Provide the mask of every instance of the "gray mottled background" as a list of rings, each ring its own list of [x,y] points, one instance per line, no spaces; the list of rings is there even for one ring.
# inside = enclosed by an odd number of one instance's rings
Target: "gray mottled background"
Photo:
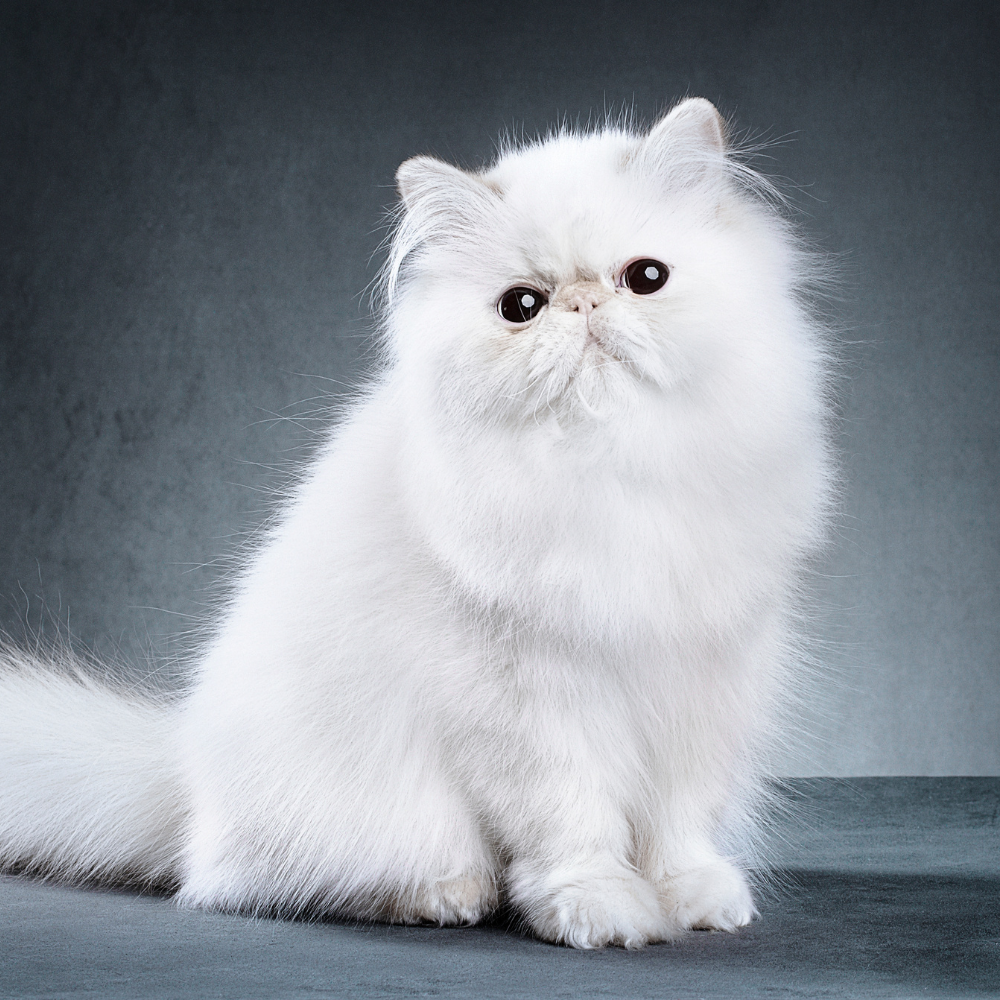
[[[487,160],[504,128],[533,133],[556,121],[629,105],[646,120],[684,94],[706,95],[741,126],[778,140],[772,169],[796,182],[807,228],[841,263],[842,295],[834,310],[847,344],[841,437],[846,475],[845,511],[835,550],[823,567],[825,690],[810,723],[819,733],[785,764],[789,772],[842,774],[1000,774],[1000,692],[997,559],[998,190],[998,29],[994,5],[966,3],[576,3],[436,4],[7,2],[0,9],[0,623],[10,631],[65,628],[104,654],[172,656],[185,646],[178,637],[210,602],[217,562],[260,517],[277,467],[308,453],[310,424],[272,418],[307,414],[317,398],[362,378],[370,343],[365,289],[378,261],[380,211],[393,200],[393,170],[404,157],[428,151],[473,167]]]

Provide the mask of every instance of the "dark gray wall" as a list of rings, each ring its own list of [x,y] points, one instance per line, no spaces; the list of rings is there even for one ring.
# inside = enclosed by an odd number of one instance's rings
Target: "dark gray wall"
[[[368,4],[8,3],[0,7],[0,323],[0,623],[16,633],[24,620],[52,635],[58,621],[101,652],[174,654],[206,604],[221,570],[210,563],[260,518],[274,467],[309,452],[309,423],[274,419],[307,411],[361,376],[371,347],[364,290],[378,260],[380,210],[393,200],[392,177],[399,160],[421,151],[478,166],[504,127],[533,133],[563,116],[586,118],[626,103],[647,119],[684,93],[708,96],[739,124],[777,140],[773,169],[796,182],[807,228],[841,261],[842,297],[832,308],[848,342],[843,389],[844,517],[821,589],[828,608],[818,739],[787,769],[810,773],[1000,774],[1000,700],[997,559],[998,204],[998,25],[992,4],[943,3],[649,3]]]

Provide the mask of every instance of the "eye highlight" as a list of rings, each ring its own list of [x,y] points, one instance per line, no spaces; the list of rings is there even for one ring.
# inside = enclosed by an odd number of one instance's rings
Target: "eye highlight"
[[[627,264],[620,274],[618,281],[619,287],[627,288],[636,294],[643,295],[648,295],[657,291],[665,285],[670,273],[669,267],[656,259],[642,258]]]
[[[504,320],[516,324],[523,324],[534,318],[547,303],[548,299],[542,292],[528,286],[515,286],[503,293],[497,304],[497,311]]]

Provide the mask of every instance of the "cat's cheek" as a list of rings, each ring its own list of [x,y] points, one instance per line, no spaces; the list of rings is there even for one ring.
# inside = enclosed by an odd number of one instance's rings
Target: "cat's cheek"
[[[441,406],[441,411],[454,422],[463,422],[470,419],[491,420],[508,417],[524,406],[523,399],[531,353],[527,341],[493,333],[487,336],[466,338],[457,349],[442,353],[436,366],[435,395]]]

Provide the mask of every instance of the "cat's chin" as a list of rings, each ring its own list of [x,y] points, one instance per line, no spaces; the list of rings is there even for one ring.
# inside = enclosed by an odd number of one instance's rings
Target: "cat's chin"
[[[662,394],[664,388],[642,377],[633,365],[615,358],[602,351],[595,351],[591,359],[586,359],[577,375],[568,383],[555,408],[564,419],[586,425],[621,418],[634,412],[635,408]]]

